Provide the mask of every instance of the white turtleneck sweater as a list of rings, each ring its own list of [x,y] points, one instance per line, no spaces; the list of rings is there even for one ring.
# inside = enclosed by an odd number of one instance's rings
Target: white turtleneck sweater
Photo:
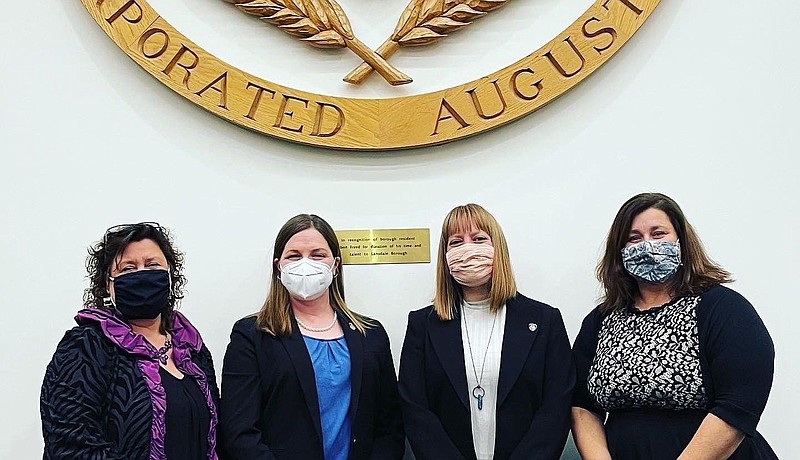
[[[489,460],[493,459],[496,432],[497,388],[500,368],[506,311],[505,304],[495,313],[491,313],[489,299],[473,303],[462,302],[461,330],[470,407],[473,442],[478,460]],[[473,395],[473,389],[479,384],[485,391],[482,408],[478,410],[478,401]],[[484,372],[481,378],[482,367]]]

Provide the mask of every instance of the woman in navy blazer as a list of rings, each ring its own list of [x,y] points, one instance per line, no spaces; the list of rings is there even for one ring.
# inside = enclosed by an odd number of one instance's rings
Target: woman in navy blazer
[[[402,458],[405,448],[396,376],[387,334],[379,322],[353,312],[345,305],[340,248],[332,228],[318,216],[305,214],[290,219],[279,232],[274,248],[274,272],[267,301],[259,313],[241,320],[234,325],[223,366],[220,429],[224,458],[231,460],[289,459],[294,460],[396,460]]]
[[[571,393],[576,379],[568,338],[559,310],[517,293],[504,236],[494,217],[478,205],[469,204],[453,209],[445,219],[441,234],[437,268],[437,286],[433,305],[410,313],[400,362],[399,385],[406,433],[417,460],[495,459],[558,459],[563,451],[569,428]]]

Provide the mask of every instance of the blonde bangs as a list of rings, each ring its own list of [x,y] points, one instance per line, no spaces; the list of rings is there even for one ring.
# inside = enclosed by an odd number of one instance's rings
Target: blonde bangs
[[[465,205],[454,208],[448,215],[443,223],[442,234],[442,240],[446,243],[448,236],[458,233],[464,233],[470,231],[474,227],[492,236],[494,231],[499,231],[499,226],[493,217],[484,209],[478,205],[470,203]]]

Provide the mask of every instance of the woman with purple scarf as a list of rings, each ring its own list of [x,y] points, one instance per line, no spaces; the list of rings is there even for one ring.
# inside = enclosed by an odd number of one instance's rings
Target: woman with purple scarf
[[[175,310],[175,305],[184,295],[183,254],[174,248],[168,231],[153,222],[114,226],[89,251],[87,262],[90,284],[84,295],[85,308],[74,317],[78,325],[67,332],[59,344],[45,374],[40,403],[46,459],[217,460],[216,447],[217,408],[219,395],[211,357],[198,332],[184,316]]]

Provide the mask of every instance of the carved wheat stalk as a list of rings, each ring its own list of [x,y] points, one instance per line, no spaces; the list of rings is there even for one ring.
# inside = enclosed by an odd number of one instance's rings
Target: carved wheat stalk
[[[470,24],[472,20],[504,5],[507,0],[411,0],[401,15],[392,36],[388,39],[376,50],[379,55],[387,59],[391,56],[402,46],[416,46],[425,45],[443,38],[448,34]],[[372,68],[365,62],[345,76],[344,81],[354,84],[360,84],[371,72]]]
[[[355,37],[350,23],[345,13],[336,0],[225,0],[246,13],[257,16],[264,21],[271,23],[288,33],[298,37],[313,46],[321,48],[337,48],[346,47],[365,61],[365,65],[375,70],[392,85],[408,84],[413,80],[407,75],[399,71]]]

